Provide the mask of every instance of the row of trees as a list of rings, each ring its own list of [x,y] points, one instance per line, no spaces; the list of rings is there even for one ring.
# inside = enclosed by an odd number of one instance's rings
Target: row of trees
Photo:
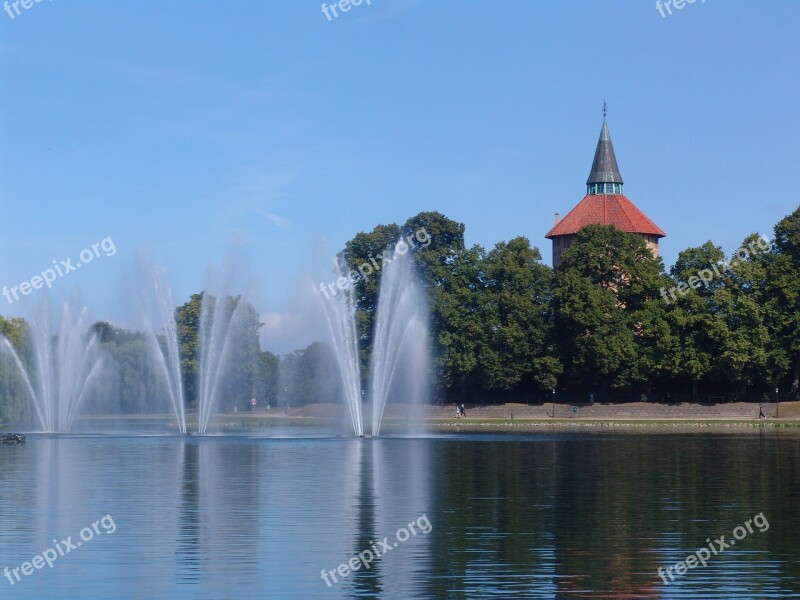
[[[775,389],[782,389],[782,397],[797,398],[800,379],[800,208],[776,225],[771,245],[753,233],[741,245],[752,250],[721,269],[725,256],[723,250],[711,242],[684,250],[667,273],[660,258],[654,258],[641,237],[619,231],[612,226],[591,225],[581,230],[556,271],[542,263],[540,251],[521,236],[489,249],[464,244],[464,225],[433,212],[419,214],[402,225],[381,225],[369,233],[359,233],[347,244],[343,254],[353,269],[399,238],[424,228],[433,241],[427,247],[416,250],[414,258],[431,307],[433,343],[440,399],[489,400],[541,400],[557,388],[560,399],[581,400],[592,394],[599,399],[755,399],[774,398]],[[374,278],[355,284],[363,363],[368,361],[379,282]],[[713,275],[706,285],[696,276],[702,271]]]
[[[595,224],[582,229],[555,271],[543,263],[540,252],[521,236],[488,249],[464,244],[464,225],[435,212],[423,212],[400,225],[382,225],[367,233],[360,233],[347,243],[341,255],[355,269],[403,238],[425,230],[431,243],[413,250],[419,281],[429,304],[436,401],[541,401],[557,390],[559,400],[579,401],[593,394],[598,400],[739,398],[772,399],[777,388],[783,398],[797,398],[800,379],[800,208],[776,224],[770,248],[752,234],[741,245],[755,250],[726,268],[718,267],[726,258],[721,248],[709,242],[683,251],[668,273],[639,236]],[[259,348],[260,317],[252,306],[244,304],[235,335],[229,374],[220,393],[222,410],[243,409],[254,392],[261,403],[297,405],[336,401],[341,390],[332,350],[322,341],[280,357]],[[105,403],[105,411],[144,412],[163,410],[164,382],[153,359],[148,335],[97,322],[90,332],[99,336],[108,367],[100,390],[88,402]],[[196,294],[176,309],[182,381],[189,409],[197,405],[202,294]],[[356,318],[365,377],[369,364],[380,277],[374,276],[355,283]],[[0,420],[13,421],[31,412],[26,391],[7,352],[0,364]],[[25,320],[0,318],[0,332],[23,358],[31,357]],[[714,274],[703,285],[681,286],[681,282],[695,282],[700,272]],[[243,299],[228,297],[225,306],[228,316]],[[218,299],[206,296],[212,307]]]
[[[228,345],[228,356],[218,388],[218,409],[229,412],[249,409],[249,400],[255,395],[261,407],[298,406],[314,403],[332,403],[338,400],[340,382],[335,360],[329,345],[316,341],[304,349],[293,351],[281,357],[261,349],[259,343],[260,317],[254,308],[240,297],[227,297],[225,310],[216,316],[231,329]],[[121,412],[155,412],[154,400],[164,396],[163,377],[157,373],[146,335],[117,328],[106,322],[98,322],[92,328],[99,333],[105,355],[110,358],[112,395],[119,399]],[[182,382],[187,409],[196,409],[198,400],[200,368],[200,328],[203,314],[215,314],[216,297],[200,293],[192,295],[186,303],[176,308],[175,315],[177,328]],[[231,313],[241,303],[239,319],[231,320]],[[204,313],[202,307],[203,301],[208,303]]]
[[[334,356],[327,344],[317,342],[281,357],[259,348],[260,317],[254,308],[239,297],[227,297],[222,312],[214,311],[218,298],[202,293],[196,294],[175,310],[180,360],[180,371],[186,409],[197,409],[199,391],[200,349],[200,329],[203,315],[215,314],[231,331],[228,347],[228,356],[217,392],[218,409],[225,411],[247,410],[254,394],[260,405],[287,405],[296,406],[318,402],[334,402],[338,400],[340,382]],[[149,333],[125,330],[102,320],[94,324],[87,333],[87,340],[96,335],[100,346],[99,355],[104,362],[100,378],[94,381],[82,404],[81,410],[100,414],[163,413],[170,410],[167,382]],[[10,353],[0,349],[0,424],[33,421],[35,416],[27,387]],[[0,316],[0,332],[14,349],[26,367],[34,388],[38,389],[32,338],[29,324],[21,318],[7,319]],[[166,353],[166,340],[160,335],[156,341]],[[232,321],[232,313],[238,305],[240,315]],[[207,305],[204,313],[201,307],[204,301]]]

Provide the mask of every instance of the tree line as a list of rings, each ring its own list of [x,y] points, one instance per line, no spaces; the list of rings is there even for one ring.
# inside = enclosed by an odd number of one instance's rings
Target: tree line
[[[542,263],[541,253],[523,236],[499,243],[489,250],[464,245],[464,225],[435,212],[420,213],[402,225],[380,225],[370,233],[360,233],[347,243],[342,255],[353,269],[398,239],[424,227],[432,242],[413,254],[431,309],[432,343],[439,401],[498,402],[507,401],[542,402],[556,392],[557,399],[578,402],[588,399],[666,401],[773,400],[777,388],[782,398],[797,399],[800,376],[800,207],[777,224],[769,243],[753,233],[742,242],[742,250],[727,260],[722,248],[710,242],[683,250],[669,271],[648,249],[642,237],[620,231],[612,226],[591,225],[580,230],[556,270]],[[362,344],[362,363],[368,363],[379,281],[375,278],[355,283],[358,323]]]
[[[340,255],[353,270],[395,244],[397,240],[425,229],[431,243],[413,249],[416,274],[429,306],[435,402],[542,402],[555,396],[558,401],[579,402],[593,396],[597,401],[773,400],[777,389],[782,399],[797,399],[800,380],[800,207],[777,224],[769,244],[752,233],[741,245],[751,250],[727,259],[722,249],[711,242],[683,250],[668,272],[640,237],[609,226],[591,225],[581,229],[556,270],[543,263],[540,251],[523,236],[501,242],[488,251],[479,245],[465,246],[465,226],[436,212],[422,212],[402,224],[380,225],[349,240]],[[330,346],[321,341],[280,357],[259,347],[260,317],[249,304],[235,336],[219,409],[244,410],[254,393],[261,405],[285,406],[337,401],[342,389]],[[102,412],[163,412],[164,383],[148,349],[148,334],[97,322],[86,335],[98,335],[107,361],[106,376],[87,402]],[[200,319],[204,293],[199,293],[175,310],[179,341],[181,374],[188,409],[196,407]],[[377,275],[357,281],[353,286],[363,377],[367,374],[381,277]],[[30,416],[31,409],[24,386],[6,352],[0,366],[0,420],[15,422]],[[0,332],[27,363],[31,361],[30,337],[25,319],[0,317]],[[243,299],[226,298],[232,307]]]

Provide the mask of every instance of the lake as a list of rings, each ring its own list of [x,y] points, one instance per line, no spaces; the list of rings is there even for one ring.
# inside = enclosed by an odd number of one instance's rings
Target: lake
[[[29,435],[25,445],[0,447],[0,544],[0,598],[64,599],[432,598],[798,598],[800,589],[800,437],[797,433],[771,429],[694,433],[669,432],[609,433],[593,428],[587,432],[546,431],[526,434],[435,434],[428,437],[361,439],[334,437],[262,437],[256,434],[200,437],[159,436]]]

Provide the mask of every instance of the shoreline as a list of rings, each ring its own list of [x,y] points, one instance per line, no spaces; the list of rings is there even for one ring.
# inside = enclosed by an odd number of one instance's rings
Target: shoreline
[[[800,429],[800,420],[792,419],[773,419],[751,420],[720,419],[557,419],[543,420],[539,419],[520,419],[508,420],[470,419],[447,420],[430,420],[426,422],[431,429],[442,432],[458,429],[477,431],[505,431],[517,429],[530,430],[551,428],[556,429],[624,429],[639,428],[676,430],[681,429],[728,429],[735,428],[742,429],[775,428]]]
[[[671,431],[781,429],[800,429],[800,402],[786,402],[779,405],[779,418],[772,417],[776,404],[762,404],[767,419],[757,419],[759,404],[735,403],[716,405],[663,405],[638,403],[580,406],[556,405],[554,413],[552,405],[509,404],[466,407],[466,417],[456,419],[454,406],[391,404],[387,406],[381,430],[387,433],[422,431],[442,433],[459,432],[527,432],[541,430],[630,430]],[[349,417],[345,406],[333,404],[315,404],[290,409],[287,413],[283,407],[267,411],[221,413],[212,418],[222,431],[240,428],[252,430],[280,428],[333,427],[348,430]],[[141,426],[151,422],[168,428],[175,423],[173,414],[155,414],[105,415],[85,415],[75,420],[86,424],[97,423],[126,422]],[[191,412],[186,415],[187,427],[191,430],[196,424],[196,413]],[[364,405],[364,422],[369,420],[369,407]],[[2,424],[0,431],[8,429],[9,424]]]

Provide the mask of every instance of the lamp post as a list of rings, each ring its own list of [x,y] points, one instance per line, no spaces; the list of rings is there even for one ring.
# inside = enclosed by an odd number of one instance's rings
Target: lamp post
[[[554,418],[554,406],[556,390],[554,387],[552,390],[552,403],[551,418]]]
[[[775,417],[776,418],[778,417],[779,397],[779,389],[777,386],[775,389],[776,404]]]

